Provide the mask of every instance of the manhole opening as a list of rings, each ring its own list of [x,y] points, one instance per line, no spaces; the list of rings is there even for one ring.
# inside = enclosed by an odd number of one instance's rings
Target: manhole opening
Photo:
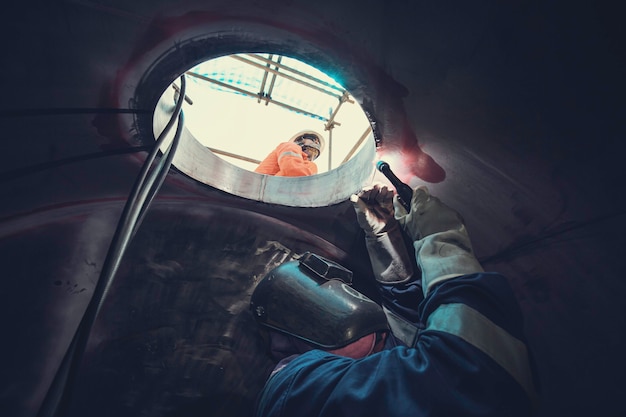
[[[373,179],[376,154],[375,133],[372,129],[373,124],[361,107],[361,103],[342,85],[345,76],[361,93],[364,87],[356,74],[328,73],[316,68],[347,68],[342,63],[336,64],[333,57],[307,43],[298,47],[299,54],[288,54],[293,42],[286,49],[283,38],[261,42],[268,50],[237,44],[238,34],[233,38],[208,33],[203,39],[190,39],[163,53],[148,68],[138,85],[135,100],[140,108],[154,102],[154,113],[150,120],[152,140],[159,136],[170,119],[180,87],[180,76],[185,75],[186,90],[184,106],[185,124],[178,149],[172,163],[179,171],[204,184],[238,196],[267,203],[303,207],[327,206],[345,201]],[[318,167],[316,175],[292,177],[259,174],[253,170],[279,143],[287,141],[301,130],[311,130],[320,133],[325,146],[315,163]],[[136,124],[142,141],[146,140],[146,118],[140,115]],[[169,140],[173,138],[175,129],[170,129]],[[323,63],[318,67],[305,61]]]
[[[347,162],[362,148],[371,131],[371,126],[361,107],[345,88],[330,76],[298,59],[272,54],[249,53],[228,55],[206,61],[186,71],[187,82],[186,99],[183,105],[186,127],[199,142],[221,158],[241,168],[253,171],[272,149],[282,142],[288,141],[297,132],[312,131],[321,136],[323,147],[322,151],[315,161],[319,173],[327,172]],[[173,97],[179,89],[180,83],[177,79],[166,93]]]

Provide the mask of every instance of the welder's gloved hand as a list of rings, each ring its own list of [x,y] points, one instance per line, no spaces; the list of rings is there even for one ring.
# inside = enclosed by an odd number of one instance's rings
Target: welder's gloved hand
[[[394,208],[393,203],[394,191],[381,184],[376,184],[364,188],[359,194],[352,195],[350,199],[354,207],[358,223],[365,232],[366,238],[366,245],[374,273],[377,280],[384,283],[397,283],[404,282],[413,276],[413,266],[398,222],[394,216]]]
[[[398,222],[394,216],[394,211],[393,202],[394,192],[381,184],[375,184],[364,188],[357,194],[353,194],[351,198],[356,214],[358,223],[368,236],[379,236],[391,230],[398,228]]]
[[[431,196],[426,187],[419,187],[414,189],[409,212],[400,204],[396,196],[393,201],[395,216],[403,230],[413,239],[417,263],[422,273],[422,286],[425,296],[434,284],[454,277],[484,271],[474,255],[471,243],[463,220],[460,214],[441,202],[437,197]]]

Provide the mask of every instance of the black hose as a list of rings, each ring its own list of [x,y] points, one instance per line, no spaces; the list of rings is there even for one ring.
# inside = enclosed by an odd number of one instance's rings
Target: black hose
[[[157,139],[152,150],[146,159],[141,171],[134,184],[119,221],[104,262],[102,270],[90,301],[65,355],[38,412],[38,417],[50,417],[65,416],[69,407],[72,390],[91,330],[112,283],[121,261],[130,241],[135,234],[144,217],[149,206],[162,184],[168,172],[179,142],[183,126],[182,100],[178,99],[171,118]],[[178,125],[172,142],[160,159],[157,165],[148,176],[149,169],[157,155],[168,133],[178,118]],[[185,97],[186,81],[182,74],[180,98]]]

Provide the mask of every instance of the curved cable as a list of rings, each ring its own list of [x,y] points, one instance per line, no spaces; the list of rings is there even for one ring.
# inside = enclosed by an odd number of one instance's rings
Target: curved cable
[[[151,202],[163,183],[168,172],[179,142],[183,126],[182,99],[185,95],[186,83],[184,73],[181,77],[181,91],[171,118],[157,139],[136,180],[123,210],[104,262],[101,273],[90,301],[65,355],[38,412],[38,417],[51,417],[64,416],[69,406],[71,393],[80,363],[85,351],[90,332],[98,315],[129,243],[136,232]],[[174,139],[148,177],[149,170],[169,132],[178,119],[178,124]]]
[[[165,179],[170,167],[181,137],[184,124],[184,116],[183,111],[179,113],[177,129],[173,140],[166,152],[159,162],[159,168],[154,171],[161,175],[155,176],[154,180],[150,180],[151,186],[145,198],[146,202],[142,207],[137,217],[136,224],[133,229],[133,235],[143,220],[148,208],[156,194],[161,187]]]

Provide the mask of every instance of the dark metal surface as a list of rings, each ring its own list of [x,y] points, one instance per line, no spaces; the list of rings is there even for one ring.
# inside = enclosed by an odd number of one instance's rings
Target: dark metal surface
[[[0,172],[0,257],[3,267],[0,312],[3,342],[0,351],[0,416],[35,417],[90,298],[124,202],[144,159],[149,139],[134,123],[152,112],[132,100],[143,70],[180,41],[208,31],[236,37],[261,49],[264,35],[277,39],[275,46],[337,73],[374,120],[380,155],[404,182],[424,185],[464,215],[477,254],[487,269],[500,271],[509,278],[523,308],[544,394],[539,416],[626,416],[623,398],[626,371],[625,236],[623,200],[625,134],[623,26],[617,9],[601,2],[458,2],[266,1],[31,1],[15,3],[1,18],[3,99],[0,111],[3,163]],[[171,173],[131,246],[95,327],[75,388],[69,415],[167,416],[184,415],[245,415],[268,366],[244,306],[255,277],[292,252],[317,251],[355,271],[355,284],[366,286],[371,273],[350,203],[310,209],[278,206],[242,199],[200,184],[175,171]]]

